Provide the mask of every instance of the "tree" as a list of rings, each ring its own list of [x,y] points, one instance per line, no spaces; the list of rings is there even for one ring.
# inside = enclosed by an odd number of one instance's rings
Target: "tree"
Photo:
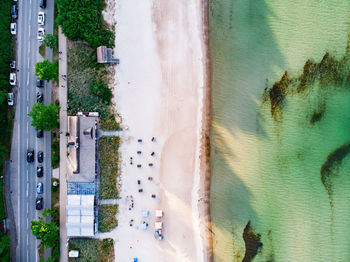
[[[8,235],[4,235],[0,236],[0,260],[3,261],[10,261],[10,251],[9,253],[10,245],[10,239]]]
[[[46,223],[41,216],[40,218],[39,216],[39,220],[35,220],[31,221],[31,230],[34,236],[40,239],[45,248],[53,248],[58,245],[59,241],[59,237],[58,228],[57,224],[51,221]]]
[[[57,128],[58,126],[58,115],[60,107],[53,104],[46,106],[42,103],[40,103],[36,102],[33,106],[33,107],[31,111],[28,115],[32,117],[32,123],[31,123],[36,129],[37,130],[42,130],[49,131],[53,128]]]
[[[113,96],[111,89],[105,84],[103,83],[94,83],[90,88],[90,93],[99,97],[102,101],[103,102],[109,105]]]
[[[40,62],[36,63],[35,68],[35,73],[41,80],[45,80],[49,81],[53,79],[58,79],[58,63],[56,62],[51,62],[47,60],[42,61],[44,62]]]
[[[43,41],[44,44],[52,49],[56,46],[57,42],[57,37],[51,34],[44,34]]]

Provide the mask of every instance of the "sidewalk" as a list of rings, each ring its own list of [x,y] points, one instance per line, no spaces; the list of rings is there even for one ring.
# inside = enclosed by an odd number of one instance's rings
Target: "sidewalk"
[[[59,27],[59,36],[58,34],[59,42],[59,83],[58,85],[59,91],[60,115],[60,175],[59,173],[60,179],[60,261],[64,262],[68,261],[68,254],[66,230],[66,200],[67,196],[66,175],[67,138],[65,135],[67,131],[67,68],[67,41],[66,37],[62,33],[61,27]],[[66,77],[61,77],[64,75]]]

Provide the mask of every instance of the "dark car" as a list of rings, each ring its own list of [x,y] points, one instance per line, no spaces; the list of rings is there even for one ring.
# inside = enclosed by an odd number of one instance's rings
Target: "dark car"
[[[11,8],[11,15],[12,19],[17,19],[18,17],[18,10],[17,5],[12,5]]]
[[[37,102],[39,103],[43,103],[43,93],[37,92]]]
[[[36,86],[40,88],[43,88],[44,86],[43,80],[40,80],[39,76],[38,78],[37,76]]]
[[[27,162],[30,163],[34,162],[34,150],[32,149],[28,149],[27,152]]]
[[[43,162],[44,155],[42,151],[39,151],[38,154],[37,158],[38,156],[38,162],[41,163]]]
[[[46,7],[46,0],[41,0],[40,3],[40,8],[45,9]]]
[[[36,203],[36,210],[41,210],[43,207],[43,197],[39,196],[41,197],[37,197],[36,200],[35,205]]]
[[[41,182],[40,181],[37,185],[37,194],[42,194],[43,192],[43,183]]]
[[[41,130],[37,131],[37,135],[36,133],[37,138],[42,138],[43,136],[43,130]]]
[[[43,166],[37,166],[37,177],[43,177]]]

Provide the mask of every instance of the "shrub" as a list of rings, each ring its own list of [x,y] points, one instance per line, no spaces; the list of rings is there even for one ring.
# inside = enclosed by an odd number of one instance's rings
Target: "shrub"
[[[100,82],[101,83],[96,83],[91,86],[90,89],[90,93],[94,95],[95,95],[101,99],[103,103],[105,103],[109,105],[113,96],[111,89],[105,84]]]

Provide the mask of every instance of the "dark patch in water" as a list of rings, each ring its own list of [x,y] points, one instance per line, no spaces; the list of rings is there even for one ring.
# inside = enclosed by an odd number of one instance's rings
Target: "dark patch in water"
[[[243,262],[249,262],[253,260],[256,255],[262,247],[262,242],[260,241],[261,235],[254,232],[250,225],[250,220],[243,231],[243,238],[245,242],[245,255],[242,261]]]
[[[323,105],[319,107],[318,110],[315,110],[312,115],[310,120],[310,124],[312,124],[312,125],[316,123],[317,122],[321,121],[324,115],[325,111],[325,105]]]
[[[341,164],[343,160],[350,152],[350,143],[348,143],[341,146],[335,150],[330,154],[328,156],[326,160],[322,166],[320,171],[321,175],[321,180],[324,186],[327,191],[330,201],[331,206],[333,206],[332,200],[333,190],[333,179],[338,175],[338,171]]]
[[[287,72],[284,73],[279,82],[275,82],[271,89],[267,90],[266,88],[265,91],[268,91],[268,94],[271,106],[271,114],[274,118],[275,120],[280,119],[282,113],[282,109],[284,104],[284,100],[286,95],[287,88],[291,82],[288,76]]]

